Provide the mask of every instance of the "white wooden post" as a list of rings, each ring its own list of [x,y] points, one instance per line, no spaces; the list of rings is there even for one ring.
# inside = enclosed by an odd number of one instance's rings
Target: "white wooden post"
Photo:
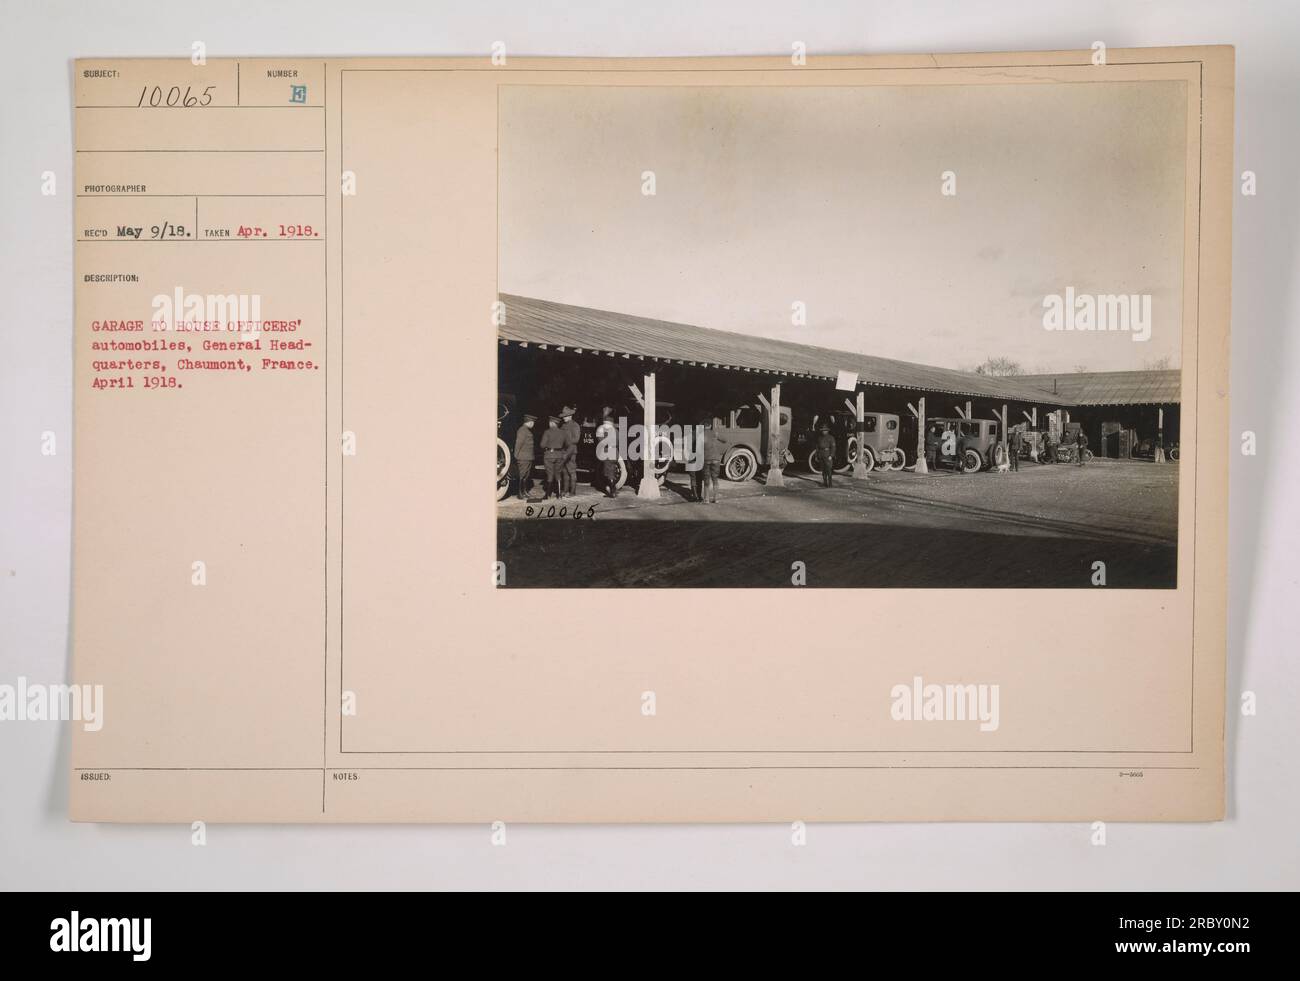
[[[1009,413],[1008,405],[1004,404],[1002,408],[1001,419],[1001,433],[1002,439],[1003,457],[1009,467],[1010,459],[1009,437],[1008,433]]]
[[[644,407],[644,430],[642,442],[642,461],[643,475],[639,484],[637,494],[639,498],[655,500],[660,497],[659,486],[655,476],[655,461],[657,445],[656,436],[656,377],[654,372],[649,372],[644,377],[643,399]]]
[[[1163,407],[1158,407],[1158,425],[1156,449],[1154,458],[1154,462],[1161,463],[1166,462],[1163,437]]]
[[[869,476],[865,464],[865,396],[863,391],[859,390],[856,397],[856,409],[857,429],[858,451],[852,474],[854,479],[865,479]]]
[[[783,486],[782,462],[779,442],[780,432],[780,404],[781,389],[780,382],[772,386],[769,411],[768,470],[766,482],[766,486]]]
[[[926,416],[926,408],[925,397],[918,397],[917,408],[918,433],[917,438],[917,457],[914,472],[920,474],[929,474],[925,454]]]

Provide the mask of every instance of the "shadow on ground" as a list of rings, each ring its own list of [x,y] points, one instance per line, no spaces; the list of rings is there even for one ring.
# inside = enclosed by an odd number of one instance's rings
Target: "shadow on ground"
[[[793,562],[805,562],[808,587],[1092,588],[1093,562],[1105,562],[1107,588],[1175,588],[1177,546],[1081,536],[1050,537],[922,527],[833,522],[499,521],[497,557],[507,565],[506,588],[551,587],[790,587]]]

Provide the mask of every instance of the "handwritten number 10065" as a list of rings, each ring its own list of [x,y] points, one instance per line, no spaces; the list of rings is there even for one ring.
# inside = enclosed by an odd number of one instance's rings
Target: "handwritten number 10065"
[[[593,503],[584,510],[580,505],[574,505],[571,512],[568,506],[558,507],[554,505],[537,507],[530,505],[525,508],[525,516],[531,518],[571,518],[575,520],[580,520],[584,518],[593,519],[597,509]]]
[[[200,95],[195,95],[191,86],[186,86],[183,91],[178,85],[165,90],[159,86],[144,86],[136,107],[152,106],[185,107],[208,106],[212,100],[212,91],[216,85],[208,85]]]

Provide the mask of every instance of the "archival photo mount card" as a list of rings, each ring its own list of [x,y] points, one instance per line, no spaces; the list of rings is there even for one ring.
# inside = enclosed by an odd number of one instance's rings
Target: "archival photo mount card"
[[[74,682],[101,693],[102,719],[74,737],[71,812],[74,820],[290,822],[960,820],[1219,820],[1223,815],[1233,51],[1226,46],[1127,50],[786,59],[343,59],[79,60],[76,65]]]

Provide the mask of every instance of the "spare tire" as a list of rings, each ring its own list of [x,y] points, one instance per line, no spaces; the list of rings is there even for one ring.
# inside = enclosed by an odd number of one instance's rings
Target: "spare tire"
[[[758,462],[754,452],[746,447],[736,447],[728,451],[724,459],[722,470],[724,476],[728,481],[743,482],[751,479],[756,475],[758,468]]]

